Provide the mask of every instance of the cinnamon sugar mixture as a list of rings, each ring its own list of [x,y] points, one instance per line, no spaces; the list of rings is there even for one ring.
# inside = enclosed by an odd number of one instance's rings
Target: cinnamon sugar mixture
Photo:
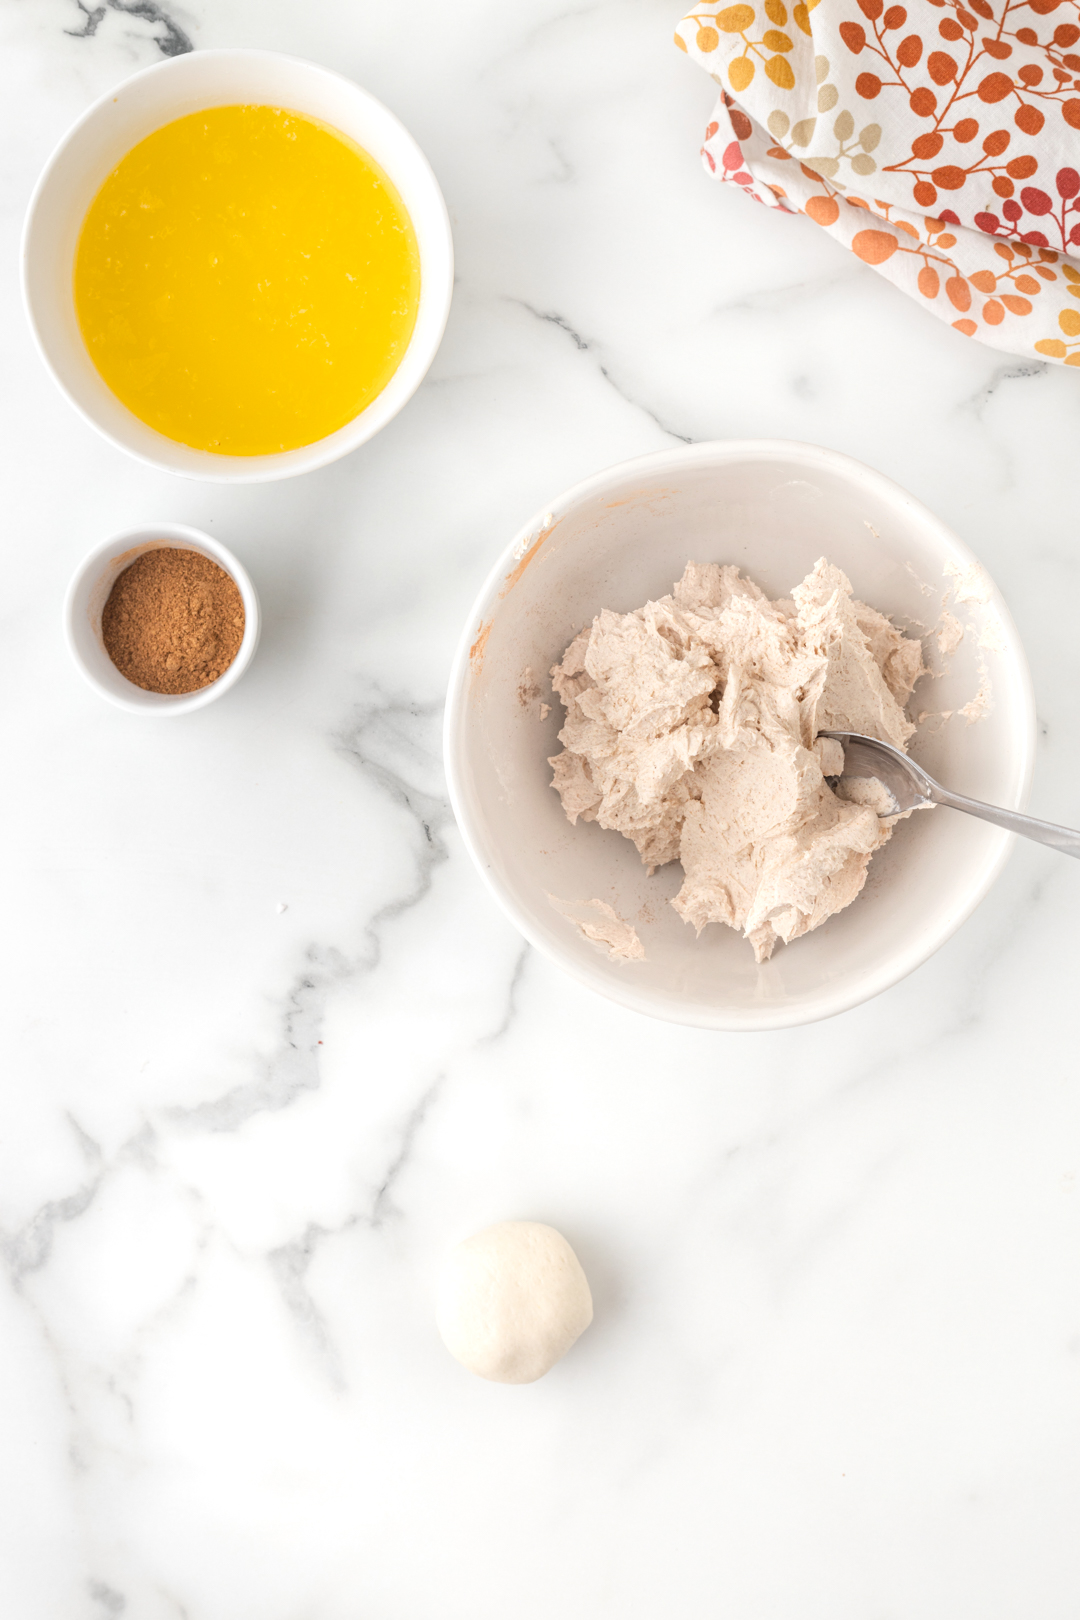
[[[243,639],[246,617],[240,592],[229,574],[209,558],[189,549],[162,547],[144,553],[118,575],[104,608],[101,627],[105,647],[114,664],[128,680],[145,690],[172,696],[195,692],[215,682],[233,662]]]

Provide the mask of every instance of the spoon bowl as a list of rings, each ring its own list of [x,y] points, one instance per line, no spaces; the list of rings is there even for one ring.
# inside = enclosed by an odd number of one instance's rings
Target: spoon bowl
[[[826,730],[819,735],[839,741],[844,751],[844,768],[840,777],[832,779],[841,785],[848,784],[855,790],[845,796],[876,807],[881,818],[897,815],[915,809],[944,805],[1080,858],[1080,832],[950,792],[938,783],[914,761],[889,744],[861,734]]]

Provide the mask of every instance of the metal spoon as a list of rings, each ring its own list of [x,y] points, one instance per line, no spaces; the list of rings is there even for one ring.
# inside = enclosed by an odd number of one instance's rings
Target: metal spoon
[[[964,811],[1009,831],[1017,833],[1080,858],[1080,832],[987,804],[953,793],[942,787],[912,760],[890,745],[864,735],[838,731],[822,731],[819,735],[837,740],[844,748],[844,767],[841,778],[868,779],[880,783],[893,802],[894,808],[878,813],[887,816],[930,805],[942,805]]]

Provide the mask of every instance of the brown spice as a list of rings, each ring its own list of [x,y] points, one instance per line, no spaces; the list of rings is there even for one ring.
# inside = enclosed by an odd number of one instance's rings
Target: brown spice
[[[144,690],[173,696],[198,691],[220,678],[236,657],[244,634],[245,614],[240,592],[229,574],[209,558],[189,549],[162,547],[145,552],[120,573],[113,585],[103,611],[101,625],[105,647],[114,664],[127,679]]]

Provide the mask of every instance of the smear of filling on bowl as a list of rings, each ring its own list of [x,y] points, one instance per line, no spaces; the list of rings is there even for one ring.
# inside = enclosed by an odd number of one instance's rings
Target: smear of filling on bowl
[[[383,390],[405,355],[415,325],[420,293],[419,252],[411,220],[393,184],[372,157],[337,129],[293,111],[269,105],[211,107],[167,123],[133,147],[107,178],[86,213],[75,256],[74,293],[79,324],[92,361],[111,390],[138,418],[167,437],[202,450],[239,457],[274,453],[310,444],[347,424]]]
[[[649,870],[680,860],[685,879],[672,905],[699,932],[711,921],[744,931],[759,962],[850,904],[864,886],[871,856],[892,834],[873,806],[841,799],[826,780],[843,771],[843,748],[818,732],[849,729],[904,749],[915,728],[903,708],[924,668],[921,642],[902,634],[885,615],[855,599],[847,577],[823,558],[788,598],[772,601],[734,566],[689,563],[671,594],[630,613],[603,612],[571,642],[551,679],[568,712],[559,739],[565,750],[551,760],[555,786],[570,821],[595,821],[632,839]]]

